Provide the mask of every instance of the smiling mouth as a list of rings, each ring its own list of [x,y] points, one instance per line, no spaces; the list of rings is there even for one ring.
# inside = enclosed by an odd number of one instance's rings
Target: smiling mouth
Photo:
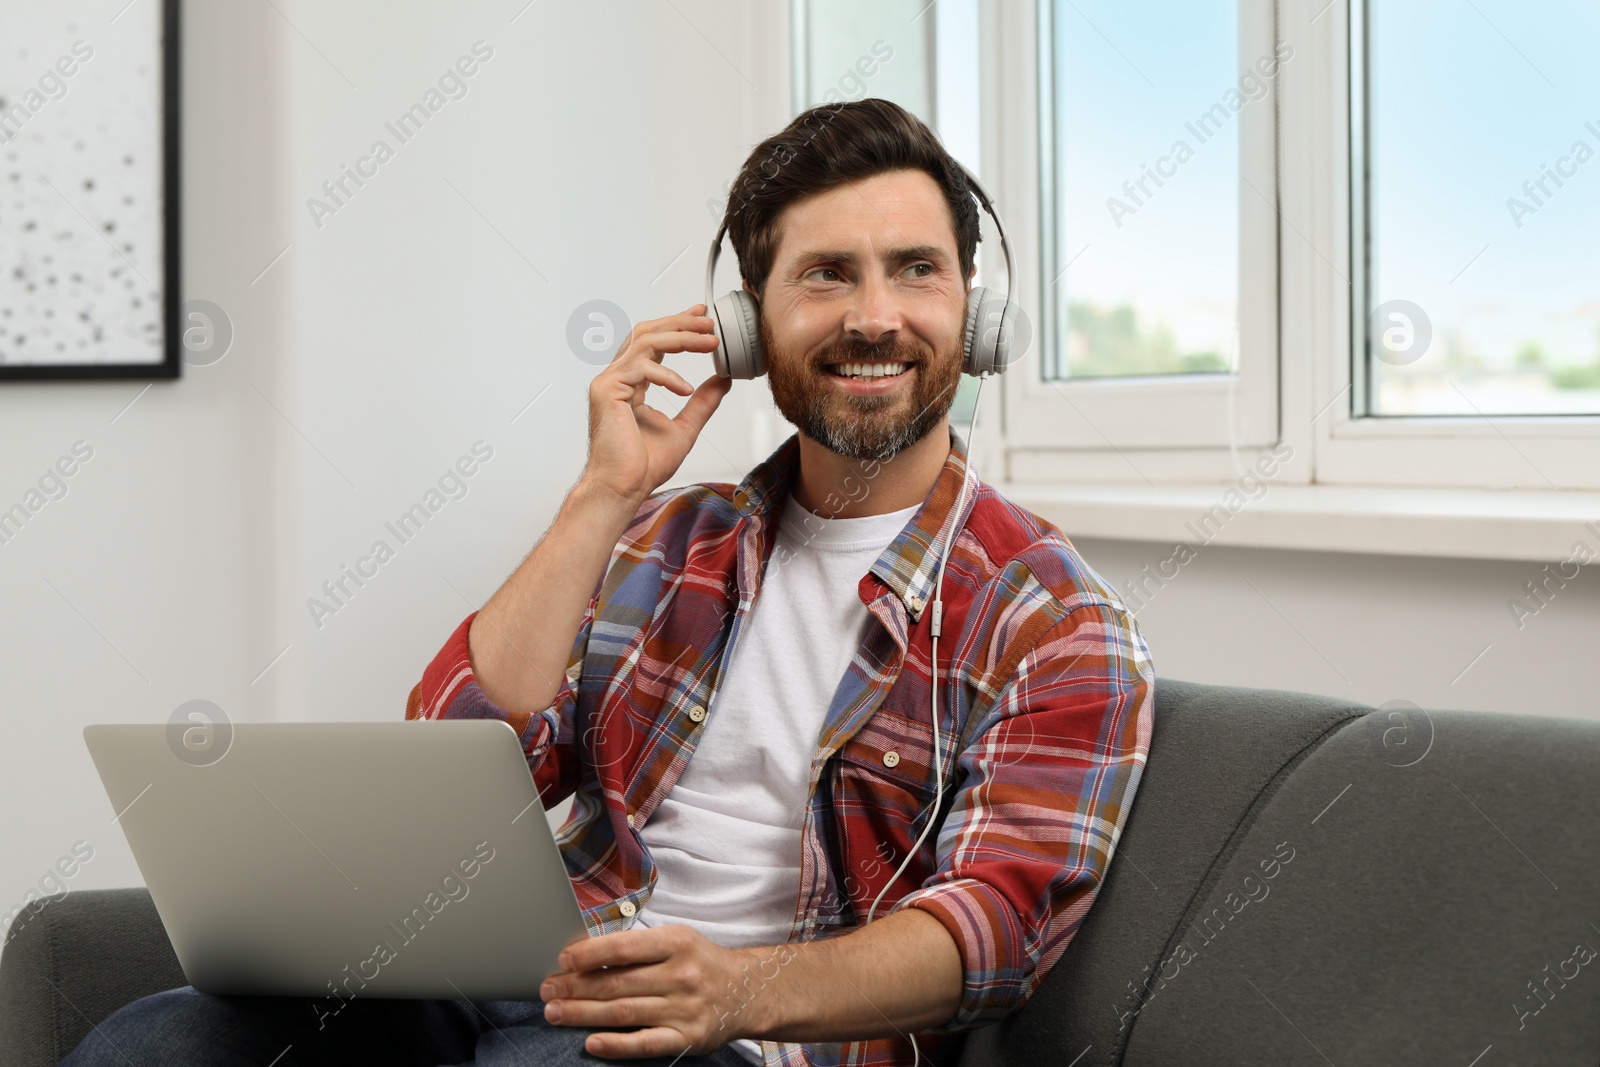
[[[904,373],[912,364],[903,362],[880,362],[846,362],[831,365],[825,368],[827,373],[860,381],[874,381],[879,379],[896,377]]]

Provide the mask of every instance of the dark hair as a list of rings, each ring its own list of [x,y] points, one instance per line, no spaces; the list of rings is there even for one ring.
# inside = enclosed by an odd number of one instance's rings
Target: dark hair
[[[760,295],[771,271],[778,241],[777,220],[786,206],[802,198],[851,181],[898,169],[919,169],[929,174],[943,191],[955,231],[962,282],[970,280],[980,237],[979,212],[964,172],[927,125],[899,105],[879,97],[820,105],[798,115],[785,129],[759,144],[745,161],[730,190],[724,221],[737,254],[741,274]]]

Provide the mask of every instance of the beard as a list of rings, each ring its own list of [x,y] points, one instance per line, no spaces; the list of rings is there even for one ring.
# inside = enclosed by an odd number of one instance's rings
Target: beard
[[[826,348],[811,359],[798,352],[780,351],[763,316],[759,328],[773,400],[783,416],[803,433],[831,451],[850,459],[885,461],[922,440],[945,417],[953,402],[962,375],[959,352],[936,354],[900,338],[872,344],[851,336]],[[833,386],[825,366],[839,361],[901,362],[916,368],[911,389],[870,396],[853,395]]]

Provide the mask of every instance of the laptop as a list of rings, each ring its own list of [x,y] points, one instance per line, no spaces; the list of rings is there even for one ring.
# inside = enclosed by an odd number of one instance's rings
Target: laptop
[[[542,980],[561,971],[556,959],[565,946],[588,936],[580,907],[514,729],[500,720],[410,721],[347,723],[94,724],[83,736],[185,976],[197,990],[214,994],[398,998],[538,1000]]]

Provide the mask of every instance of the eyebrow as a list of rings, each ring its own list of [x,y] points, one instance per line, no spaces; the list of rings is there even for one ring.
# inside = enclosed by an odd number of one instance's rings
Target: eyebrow
[[[920,245],[888,250],[883,259],[889,262],[901,262],[911,259],[928,259],[942,264],[948,262],[950,258],[943,248],[931,245]],[[853,265],[859,262],[855,253],[845,250],[818,249],[802,251],[793,259],[796,263],[814,261],[834,262]]]

